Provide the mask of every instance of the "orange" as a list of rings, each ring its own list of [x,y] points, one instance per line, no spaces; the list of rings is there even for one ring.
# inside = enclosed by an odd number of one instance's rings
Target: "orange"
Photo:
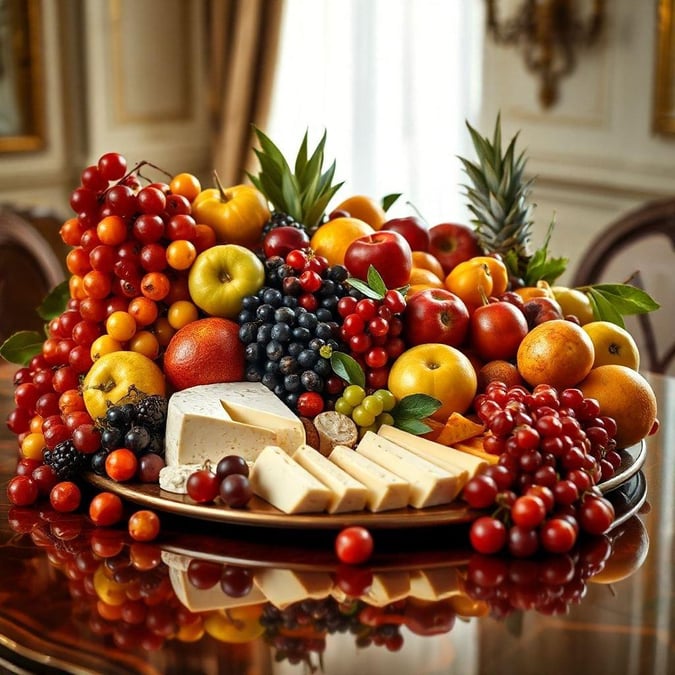
[[[470,360],[456,348],[441,343],[425,343],[406,350],[395,360],[390,369],[387,387],[394,395],[399,400],[410,394],[420,393],[429,395],[440,401],[441,406],[431,417],[444,423],[453,412],[463,413],[468,410],[476,393],[477,385],[476,373]]]
[[[585,378],[591,370],[595,357],[593,344],[587,333],[578,325],[564,319],[557,319],[544,322],[535,327],[523,338],[517,353],[517,368],[524,380],[530,385],[547,384],[559,389],[575,386]]]
[[[443,268],[440,262],[433,254],[423,251],[412,251],[412,263],[413,267],[425,269],[429,270],[440,279],[444,279],[445,275]]]
[[[414,267],[411,270],[408,283],[413,287],[413,286],[440,288],[444,288],[443,280],[427,269]],[[412,293],[412,287],[409,293]]]
[[[509,387],[523,384],[523,380],[516,366],[511,362],[504,360],[493,360],[484,364],[478,371],[478,391],[483,393],[489,383],[493,381],[501,382],[505,384]]]
[[[176,332],[171,339],[166,349],[163,362],[165,376],[175,391],[194,386],[214,383],[240,381],[244,379],[245,360],[243,343],[239,339],[239,328],[237,323],[228,319],[216,317],[207,317],[187,324]]]
[[[356,218],[348,217],[341,217],[329,221],[320,226],[313,235],[310,242],[310,246],[316,255],[327,257],[330,265],[343,264],[346,251],[351,243],[358,238],[368,235],[373,234],[375,230],[365,222]]]
[[[334,210],[344,211],[348,213],[350,217],[362,220],[371,226],[374,229],[379,231],[386,221],[386,214],[379,202],[365,195],[355,195],[346,199],[337,206]]]
[[[623,365],[609,364],[594,368],[579,386],[585,396],[596,399],[600,405],[601,414],[614,418],[618,428],[616,438],[617,446],[623,448],[633,445],[649,434],[656,419],[657,411],[656,397],[650,385],[644,377],[634,370]]]

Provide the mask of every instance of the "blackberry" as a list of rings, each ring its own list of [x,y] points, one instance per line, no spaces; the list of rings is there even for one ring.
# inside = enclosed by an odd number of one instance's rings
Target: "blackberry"
[[[288,214],[282,211],[274,211],[271,215],[270,219],[264,226],[262,232],[263,237],[273,229],[284,226],[290,226],[299,229],[304,229],[303,225],[299,223]]]
[[[76,449],[71,439],[68,439],[56,445],[53,450],[47,450],[44,454],[44,463],[52,467],[55,474],[59,480],[68,480],[76,478],[86,469],[89,462],[87,456]]]
[[[141,400],[136,406],[135,424],[144,427],[152,432],[165,430],[168,402],[165,397],[158,395],[151,395]]]

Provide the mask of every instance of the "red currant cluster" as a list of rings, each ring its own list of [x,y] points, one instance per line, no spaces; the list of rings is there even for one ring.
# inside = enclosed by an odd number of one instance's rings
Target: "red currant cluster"
[[[404,327],[400,315],[406,307],[405,298],[398,290],[389,289],[380,300],[368,298],[358,299],[350,295],[340,298],[337,309],[342,318],[341,337],[348,346],[350,353],[364,370],[367,390],[371,391],[386,388],[391,364],[407,348],[401,334]]]
[[[539,385],[531,392],[520,386],[508,387],[500,382],[493,382],[475,400],[475,410],[489,431],[484,440],[484,450],[499,456],[498,462],[470,480],[461,495],[472,508],[497,508],[497,515],[480,517],[471,525],[470,536],[473,547],[481,553],[494,553],[506,547],[515,557],[531,556],[540,549],[555,553],[565,553],[574,546],[580,530],[590,534],[602,534],[609,529],[614,519],[614,510],[611,503],[603,497],[598,484],[612,476],[622,460],[615,448],[616,423],[612,418],[601,416],[598,401],[584,396],[579,389],[569,388],[560,392],[548,385]]]

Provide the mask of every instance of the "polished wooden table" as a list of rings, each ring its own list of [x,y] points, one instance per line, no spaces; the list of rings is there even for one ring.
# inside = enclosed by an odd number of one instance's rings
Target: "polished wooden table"
[[[454,525],[376,534],[376,554],[363,574],[377,581],[381,596],[395,600],[397,587],[417,589],[388,607],[369,607],[343,593],[361,582],[348,569],[337,566],[331,547],[333,534],[203,523],[163,513],[161,538],[152,545],[131,545],[122,531],[94,529],[83,514],[59,517],[45,506],[28,509],[9,508],[5,488],[17,460],[16,440],[2,424],[0,439],[0,673],[243,673],[412,674],[607,674],[664,675],[675,672],[673,600],[675,596],[673,517],[675,510],[675,379],[650,375],[659,403],[660,433],[647,440],[647,456],[641,472],[614,496],[619,510],[631,511],[647,484],[647,501],[608,536],[614,549],[606,562],[601,559],[610,550],[594,543],[570,556],[537,561],[486,560],[468,550],[465,526]],[[0,364],[0,417],[4,419],[11,408],[13,365]],[[253,576],[293,604],[283,610],[272,606],[256,587],[245,595]],[[231,586],[198,590],[193,584],[195,579],[205,586],[213,570],[220,579],[226,570]],[[317,598],[301,600],[313,590]]]

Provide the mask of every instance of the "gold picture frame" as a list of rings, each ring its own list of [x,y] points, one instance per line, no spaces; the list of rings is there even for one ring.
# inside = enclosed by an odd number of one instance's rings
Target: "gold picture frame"
[[[44,97],[44,81],[42,63],[42,21],[40,0],[0,0],[0,153],[16,153],[40,150],[45,144]]]
[[[656,133],[665,134],[675,134],[675,26],[673,18],[675,7],[675,0],[659,0],[657,20],[657,42],[653,118],[653,128]]]

